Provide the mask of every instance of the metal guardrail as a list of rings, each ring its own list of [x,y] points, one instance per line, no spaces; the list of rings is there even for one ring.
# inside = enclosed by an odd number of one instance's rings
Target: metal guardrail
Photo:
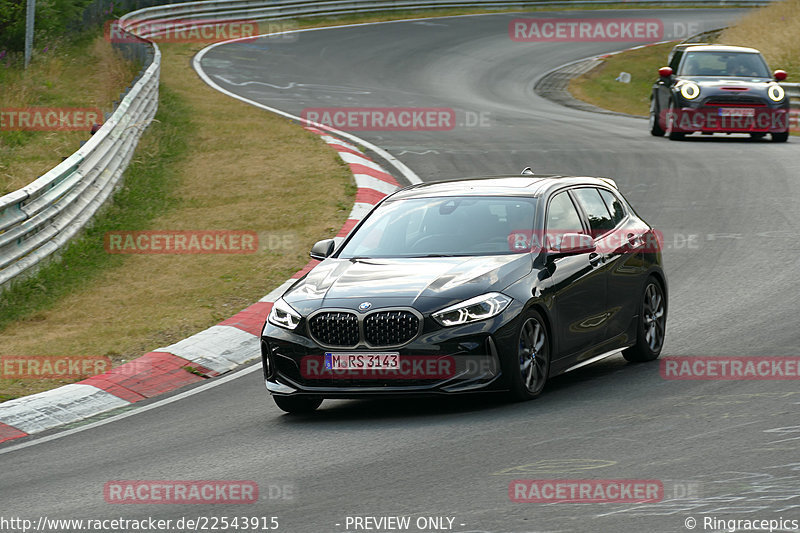
[[[131,42],[118,47],[126,57],[144,62],[143,67],[120,103],[98,131],[78,150],[54,168],[25,187],[0,197],[0,289],[4,289],[12,280],[36,267],[53,256],[73,237],[89,224],[96,213],[117,187],[133,153],[142,132],[150,122],[157,108],[160,61],[160,52],[151,43],[131,36]]]
[[[95,214],[119,184],[141,134],[152,119],[157,108],[160,64],[160,52],[154,43],[136,43],[127,45],[129,55],[134,54],[149,61],[125,97],[101,129],[74,154],[26,187],[0,197],[0,289],[22,274],[33,270],[45,260],[54,256],[73,237],[89,224]],[[122,16],[121,25],[126,31],[145,39],[157,35],[157,25],[147,24],[157,20],[181,20],[190,26],[192,20],[212,19],[216,22],[239,20],[274,20],[374,12],[446,8],[494,8],[607,4],[616,3],[609,0],[359,0],[207,0],[148,7]],[[632,0],[624,4],[679,4],[742,5],[759,6],[769,4],[770,0]],[[783,84],[792,97],[800,97],[800,84]],[[171,29],[180,28],[180,23]]]
[[[245,0],[205,0],[145,8],[135,12],[129,20],[131,29],[136,32],[136,27],[154,20],[178,19],[187,21],[212,17],[219,22],[244,19],[265,20],[343,15],[344,14],[427,9],[466,8],[506,8],[532,6],[605,5],[618,3],[631,4],[673,5],[704,5],[727,6],[739,5],[760,6],[769,4],[772,0],[632,0],[626,1],[602,0],[429,0]]]

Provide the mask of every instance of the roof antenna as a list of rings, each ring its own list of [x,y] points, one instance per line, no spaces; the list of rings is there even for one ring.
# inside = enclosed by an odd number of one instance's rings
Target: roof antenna
[[[534,171],[530,168],[532,167],[526,167],[522,170],[521,175],[534,175]]]

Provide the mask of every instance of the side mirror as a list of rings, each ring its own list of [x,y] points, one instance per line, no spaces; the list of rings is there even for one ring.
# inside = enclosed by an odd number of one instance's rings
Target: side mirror
[[[658,69],[658,73],[661,78],[669,78],[673,75],[673,71],[672,68],[667,66],[668,67],[662,67]]]
[[[787,77],[787,73],[783,70],[775,70],[773,74],[776,81],[782,81],[786,79]]]
[[[559,257],[594,252],[596,248],[594,241],[590,235],[574,233],[564,233],[559,243],[550,247],[550,251],[548,255],[551,257]]]
[[[310,254],[311,258],[317,260],[323,260],[328,257],[334,252],[335,248],[335,243],[334,239],[326,239],[319,241],[313,245]]]

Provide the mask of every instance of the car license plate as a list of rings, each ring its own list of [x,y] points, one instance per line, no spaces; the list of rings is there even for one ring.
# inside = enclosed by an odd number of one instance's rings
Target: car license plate
[[[326,352],[324,363],[326,369],[339,370],[349,370],[354,369],[358,370],[381,369],[398,369],[400,360],[397,352],[372,353],[360,352],[343,352],[336,353]]]
[[[719,116],[740,117],[753,117],[755,113],[755,108],[719,108]]]

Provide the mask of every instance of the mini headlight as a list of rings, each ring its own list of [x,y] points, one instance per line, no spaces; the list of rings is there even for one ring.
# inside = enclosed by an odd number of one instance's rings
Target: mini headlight
[[[785,96],[785,91],[780,85],[776,84],[771,84],[768,89],[768,95],[770,99],[776,102],[779,102],[783,100]]]
[[[683,84],[682,83],[680,91],[683,97],[688,100],[692,100],[698,97],[700,93],[700,89],[698,85],[692,82],[687,82]]]
[[[274,303],[268,318],[269,323],[281,327],[292,330],[296,328],[302,318],[292,307],[281,298],[280,298]]]
[[[443,326],[454,326],[487,319],[497,315],[503,311],[511,301],[512,299],[498,292],[489,293],[467,300],[433,313],[433,318]]]

